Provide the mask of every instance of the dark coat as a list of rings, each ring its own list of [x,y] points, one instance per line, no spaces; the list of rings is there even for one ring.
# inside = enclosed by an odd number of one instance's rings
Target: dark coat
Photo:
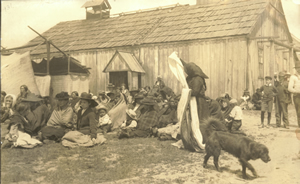
[[[96,116],[92,108],[88,108],[82,115],[82,109],[79,110],[77,116],[77,130],[82,133],[87,135],[91,135],[91,138],[97,138],[97,129]]]
[[[199,122],[201,122],[205,119],[207,119],[210,115],[208,104],[206,101],[205,96],[206,87],[205,78],[208,78],[203,72],[201,68],[194,63],[184,63],[183,61],[185,71],[187,74],[188,75],[186,79],[189,87],[192,91],[191,92],[191,96],[195,96],[197,99],[198,114],[199,118]]]
[[[278,92],[276,88],[272,85],[269,86],[265,85],[260,88],[260,89],[263,93],[262,101],[267,102],[271,101],[272,99],[273,101],[273,97],[277,95]]]

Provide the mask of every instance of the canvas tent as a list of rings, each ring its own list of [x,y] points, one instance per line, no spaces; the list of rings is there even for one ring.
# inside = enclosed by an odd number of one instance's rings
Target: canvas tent
[[[5,91],[8,94],[13,94],[18,95],[20,92],[20,86],[23,85],[27,85],[29,89],[31,92],[37,94],[35,95],[40,95],[40,92],[37,85],[35,81],[34,72],[32,68],[30,56],[29,52],[24,52],[26,53],[20,54],[14,53],[8,56],[1,56],[1,90]]]
[[[49,75],[47,75],[47,60],[43,58],[40,62],[36,61],[32,61],[32,67],[35,75],[36,81],[38,84],[39,90],[45,94],[41,96],[47,96],[54,97],[58,93],[62,91],[66,91],[70,94],[72,91],[76,91],[80,93],[89,91],[89,76],[90,72],[88,70],[85,66],[81,65],[79,61],[72,57],[62,56],[64,57],[52,57],[49,63]]]

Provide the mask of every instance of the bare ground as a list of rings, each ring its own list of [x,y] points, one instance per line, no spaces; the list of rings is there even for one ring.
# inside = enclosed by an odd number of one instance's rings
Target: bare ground
[[[226,184],[233,183],[271,183],[300,183],[300,157],[298,153],[300,150],[300,141],[296,137],[296,117],[294,108],[290,105],[289,110],[290,129],[278,128],[266,128],[262,129],[258,128],[260,121],[260,111],[244,111],[244,116],[242,130],[257,141],[264,144],[269,148],[270,156],[272,160],[266,164],[260,160],[250,161],[256,170],[259,176],[258,178],[253,178],[250,171],[246,171],[251,179],[247,180],[242,179],[241,167],[237,159],[227,153],[223,153],[220,157],[220,165],[222,172],[216,171],[213,165],[212,157],[208,163],[208,168],[204,169],[202,165],[204,154],[179,149],[171,145],[172,141],[159,141],[155,138],[120,140],[116,139],[114,134],[107,135],[108,142],[104,145],[91,148],[79,148],[71,149],[65,148],[60,144],[53,143],[44,145],[40,147],[32,149],[7,149],[1,151],[1,183],[20,183],[24,184],[31,183],[116,183],[124,184],[129,183],[207,183],[211,184],[216,183]],[[271,125],[275,126],[275,118],[273,112]]]

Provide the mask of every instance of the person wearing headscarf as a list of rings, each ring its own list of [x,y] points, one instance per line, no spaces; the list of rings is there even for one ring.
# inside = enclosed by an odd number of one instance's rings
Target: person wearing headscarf
[[[165,83],[163,81],[161,76],[158,76],[156,82],[155,81],[155,86],[158,86],[160,90],[161,89],[165,87]]]
[[[185,71],[188,76],[187,76],[186,80],[190,89],[191,89],[191,96],[195,96],[197,100],[197,104],[199,121],[200,123],[202,122],[210,116],[208,105],[206,101],[205,95],[205,91],[207,90],[205,79],[208,79],[208,77],[202,70],[199,66],[192,62],[190,63],[185,63],[182,59],[181,61],[182,63]]]
[[[26,133],[25,128],[26,127],[30,126],[30,122],[28,120],[25,116],[30,109],[30,107],[27,103],[21,102],[21,103],[17,105],[16,110],[14,114],[11,118],[10,124],[9,125],[7,129],[8,129],[8,133],[5,135],[5,139],[2,144],[1,148],[17,147],[32,148],[43,143],[38,140],[33,138],[32,138],[30,134]]]
[[[59,142],[61,138],[65,135],[66,131],[71,129],[75,127],[73,120],[74,112],[71,106],[68,102],[70,97],[67,92],[61,92],[56,95],[57,105],[57,106],[52,113],[50,118],[47,123],[47,126],[43,127],[40,132],[39,134],[39,138],[41,141],[45,139],[55,140],[55,141]]]
[[[5,91],[1,91],[1,107],[4,106],[4,100],[6,95],[7,95]]]
[[[17,100],[16,96],[12,94],[7,94],[4,98],[4,102],[2,107],[1,105],[1,123],[7,122],[6,123],[8,124],[10,120],[8,119],[14,114],[15,108],[15,107]]]
[[[30,94],[30,91],[26,85],[21,85],[20,88],[20,93],[17,97],[17,104],[19,104],[23,99],[27,98],[28,94]]]

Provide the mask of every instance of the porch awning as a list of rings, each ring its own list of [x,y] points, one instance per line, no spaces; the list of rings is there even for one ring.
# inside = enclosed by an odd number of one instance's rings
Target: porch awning
[[[111,59],[107,65],[104,69],[103,72],[111,72],[128,71],[141,73],[145,73],[144,69],[142,67],[135,56],[131,53],[125,52],[116,51],[116,52]]]

